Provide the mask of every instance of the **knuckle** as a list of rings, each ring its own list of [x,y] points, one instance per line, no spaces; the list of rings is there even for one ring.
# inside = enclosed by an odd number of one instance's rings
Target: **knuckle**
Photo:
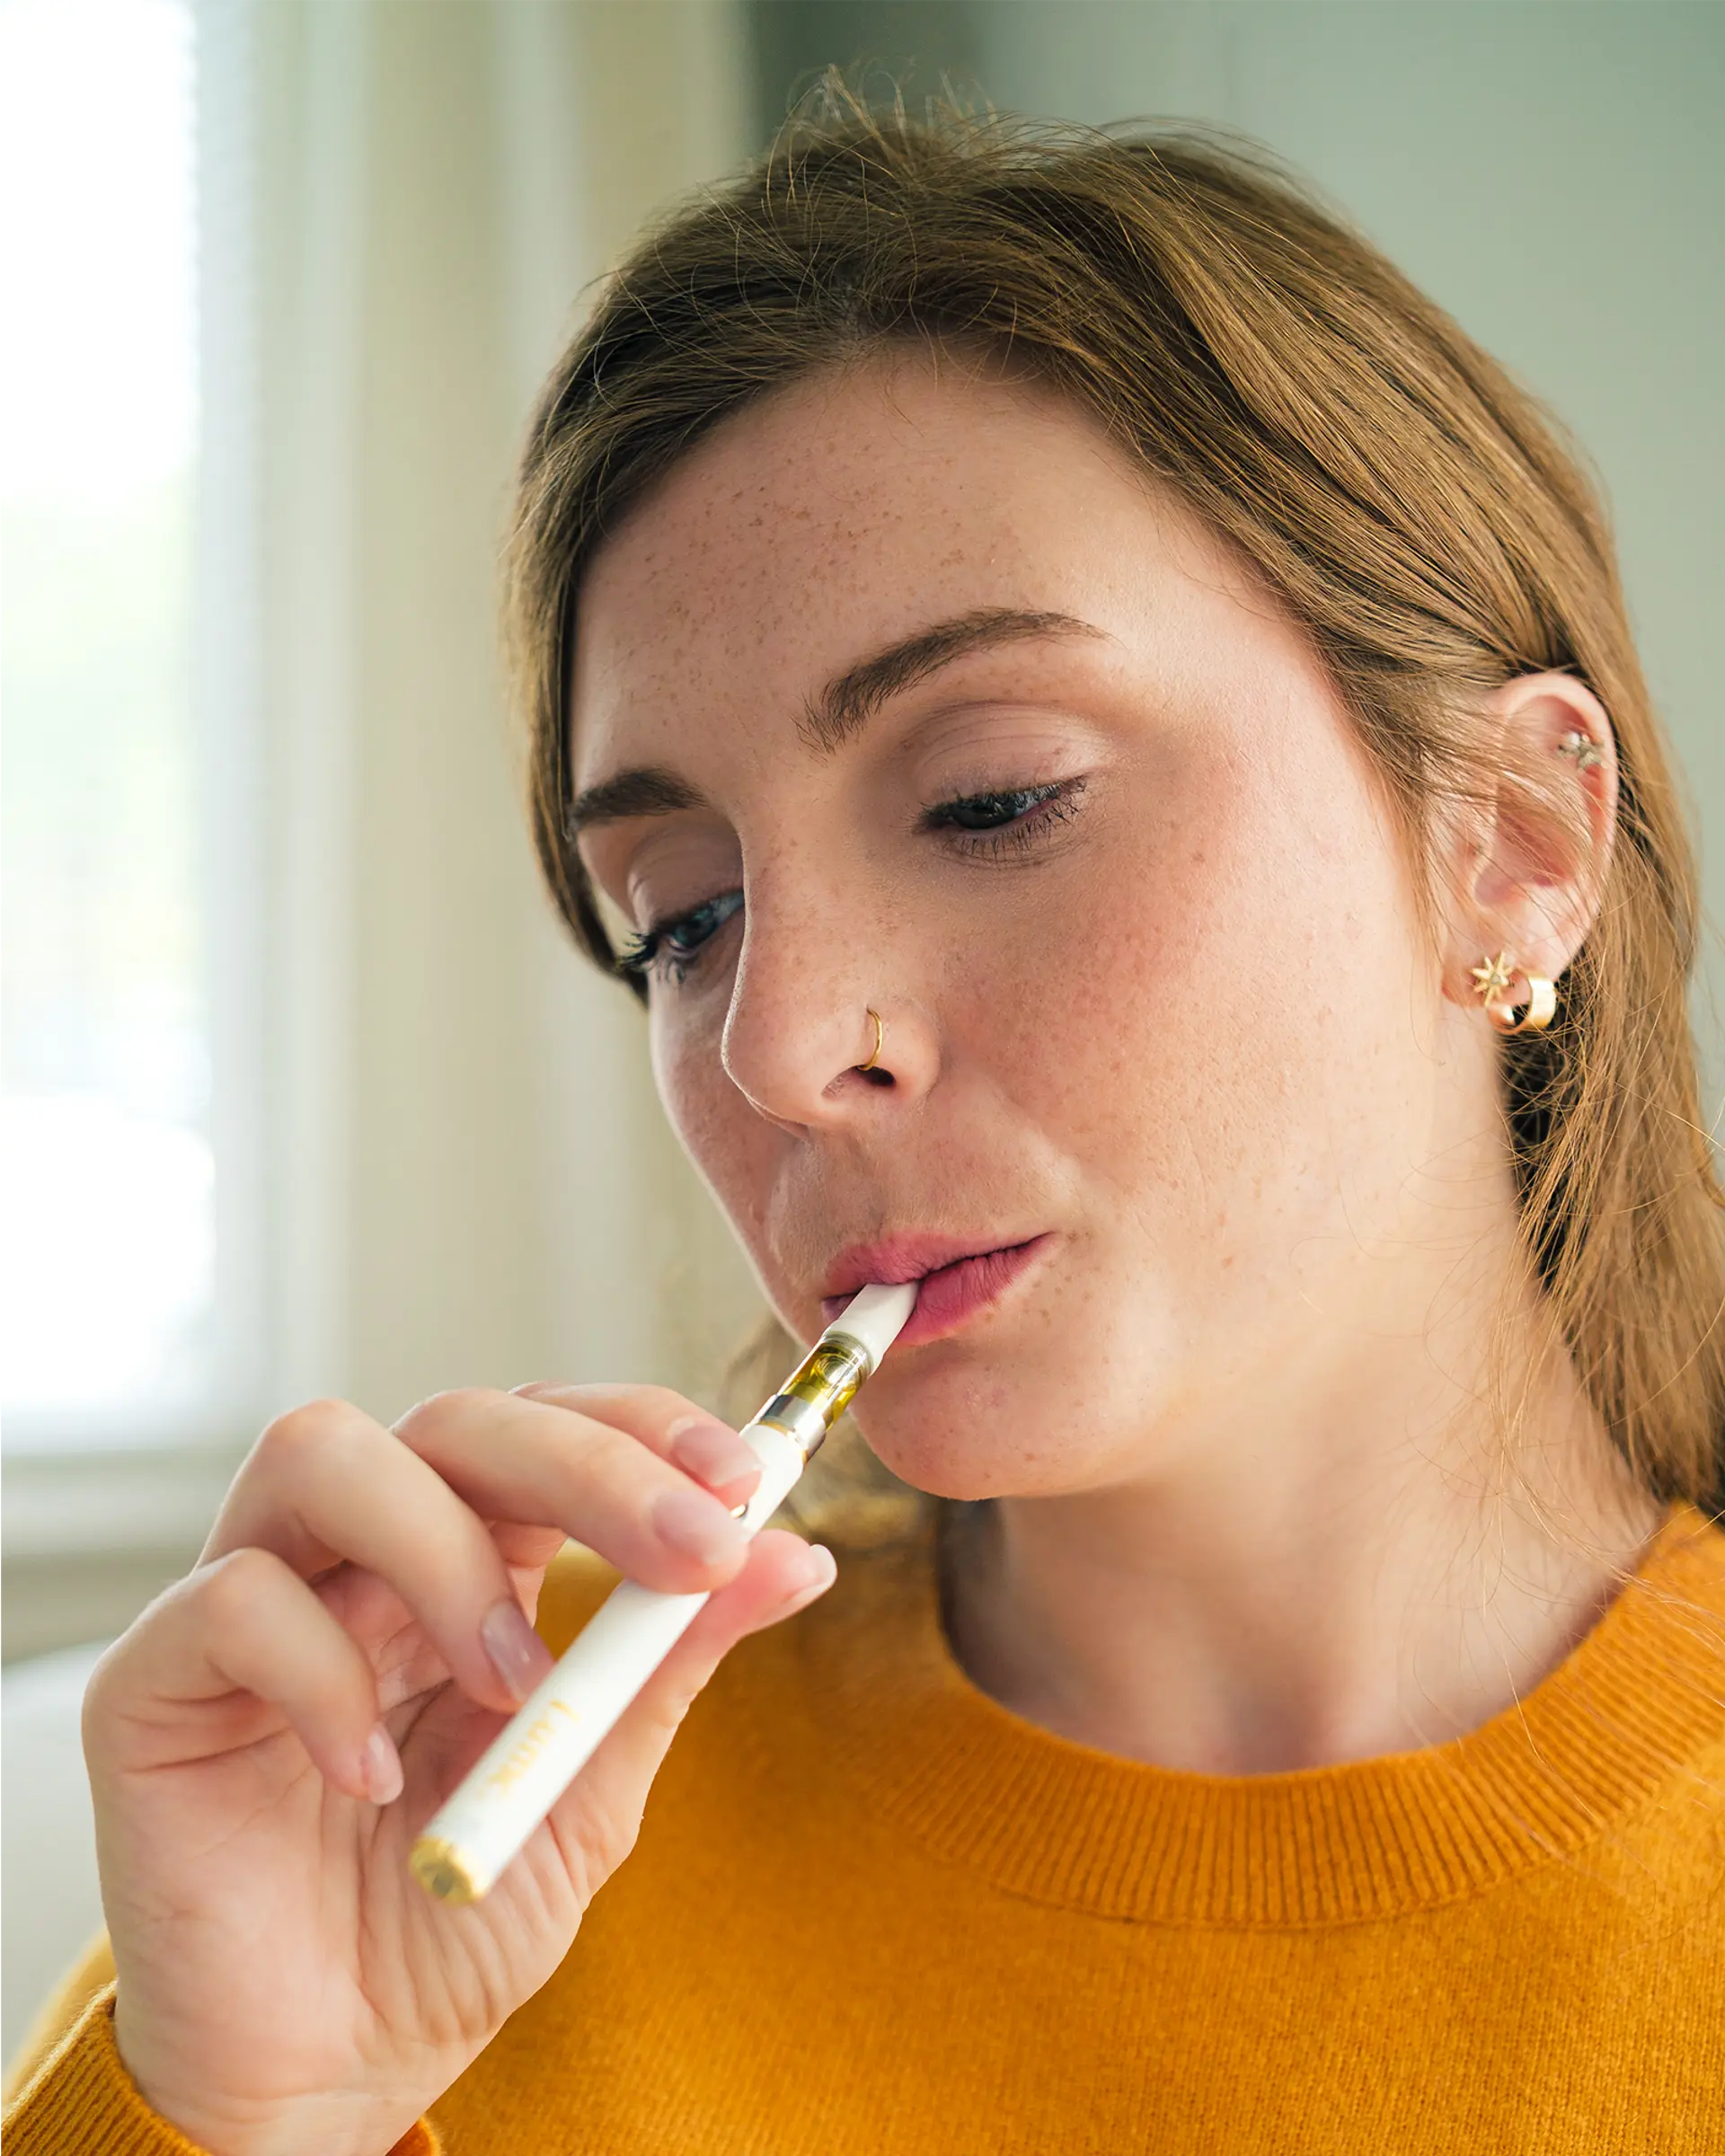
[[[599,1860],[607,1873],[614,1872],[632,1855],[637,1844],[640,1827],[639,1816],[624,1818],[608,1816],[597,1831]]]
[[[462,1387],[438,1392],[417,1403],[394,1427],[396,1436],[417,1451],[434,1446],[451,1436],[470,1428],[476,1419],[495,1412],[511,1396],[485,1387]]]
[[[129,1658],[128,1648],[147,1617],[140,1617],[130,1629],[104,1651],[94,1666],[84,1692],[81,1710],[81,1725],[86,1748],[110,1716],[118,1710],[128,1690],[127,1667]]]
[[[590,1472],[658,1485],[657,1477],[663,1471],[651,1451],[631,1433],[608,1423],[593,1422],[582,1430],[570,1434],[574,1443],[562,1450],[572,1463],[577,1461]]]
[[[704,1685],[707,1673],[703,1671],[691,1673],[680,1673],[669,1678],[652,1703],[652,1719],[656,1727],[668,1740],[678,1731]]]
[[[636,1397],[646,1418],[661,1428],[678,1418],[700,1412],[687,1398],[666,1386],[645,1384],[635,1389]]]
[[[628,1859],[636,1846],[641,1823],[641,1807],[619,1807],[616,1803],[584,1796],[573,1823],[573,1842],[585,1883],[587,1900]]]
[[[320,1452],[335,1440],[350,1436],[363,1419],[350,1404],[339,1400],[323,1399],[299,1405],[272,1420],[264,1429],[257,1448],[260,1457],[273,1469],[287,1465]]]
[[[189,1591],[195,1596],[199,1621],[219,1630],[230,1629],[252,1613],[261,1598],[275,1587],[286,1568],[279,1558],[260,1547],[247,1546],[234,1550],[203,1568],[188,1583]]]
[[[528,1386],[517,1389],[525,1396],[554,1400],[555,1403],[597,1424],[612,1426],[612,1417],[622,1416],[630,1430],[643,1428],[660,1434],[673,1420],[702,1411],[685,1396],[666,1386],[650,1383],[590,1383]]]
[[[650,1449],[628,1433],[606,1423],[588,1422],[547,1434],[543,1469],[548,1499],[563,1514],[588,1515],[620,1505],[632,1514],[644,1507],[663,1470]]]

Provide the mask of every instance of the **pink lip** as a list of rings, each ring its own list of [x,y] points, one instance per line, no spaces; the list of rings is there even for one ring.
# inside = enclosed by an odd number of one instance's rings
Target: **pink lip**
[[[836,1261],[829,1278],[834,1291],[822,1299],[824,1322],[831,1323],[857,1288],[872,1282],[890,1285],[916,1280],[922,1282],[916,1306],[897,1343],[904,1348],[946,1336],[996,1300],[1052,1239],[1046,1232],[1011,1245],[979,1245],[978,1238],[920,1235],[895,1237],[846,1250]]]

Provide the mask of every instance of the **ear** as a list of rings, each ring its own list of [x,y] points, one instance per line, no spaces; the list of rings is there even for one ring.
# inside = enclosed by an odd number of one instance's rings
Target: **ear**
[[[1615,832],[1619,772],[1613,733],[1606,710],[1588,688],[1565,673],[1547,672],[1515,677],[1491,694],[1485,713],[1497,742],[1495,789],[1481,805],[1458,863],[1453,926],[1445,955],[1444,992],[1453,1002],[1477,1009],[1481,998],[1471,969],[1501,950],[1515,973],[1557,981],[1580,949],[1600,906]]]

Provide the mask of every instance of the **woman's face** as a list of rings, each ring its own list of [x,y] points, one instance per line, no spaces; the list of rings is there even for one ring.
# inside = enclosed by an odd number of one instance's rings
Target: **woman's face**
[[[731,419],[685,460],[605,543],[583,587],[572,709],[582,851],[600,891],[649,942],[653,1061],[667,1109],[791,1329],[809,1339],[861,1279],[931,1275],[918,1315],[861,1403],[865,1433],[890,1467],[922,1488],[963,1498],[1089,1489],[1154,1472],[1224,1417],[1272,1409],[1293,1386],[1346,1383],[1359,1356],[1419,1331],[1443,1273],[1503,1194],[1486,1029],[1448,1001],[1419,923],[1406,853],[1328,681],[1301,635],[1219,546],[1076,411],[1052,394],[916,353],[811,377]],[[1433,1254],[1433,1211],[1454,1234]]]

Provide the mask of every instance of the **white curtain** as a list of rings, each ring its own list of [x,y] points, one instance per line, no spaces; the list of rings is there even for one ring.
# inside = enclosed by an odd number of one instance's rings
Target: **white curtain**
[[[115,1631],[194,1554],[238,1456],[269,1413],[331,1392],[391,1419],[432,1389],[549,1376],[651,1379],[706,1393],[758,1303],[728,1233],[666,1132],[651,1091],[639,1011],[573,955],[535,881],[498,662],[496,561],[518,442],[535,389],[593,280],[653,210],[746,156],[744,22],[725,0],[198,0],[203,480],[198,704],[209,732],[214,849],[218,1263],[240,1320],[224,1325],[242,1370],[217,1427],[6,1462],[6,1648],[13,1657]]]
[[[531,866],[496,658],[495,558],[515,447],[531,398],[586,286],[653,208],[746,155],[740,20],[721,0],[210,0],[200,19],[208,307],[205,429],[222,486],[207,529],[247,559],[205,565],[220,616],[204,640],[208,703],[246,767],[221,870],[235,954],[259,948],[241,914],[262,908],[264,957],[234,1054],[254,1080],[236,1118],[265,1134],[261,1172],[233,1192],[229,1248],[256,1255],[265,1338],[257,1411],[332,1392],[392,1418],[431,1389],[546,1377],[650,1379],[705,1392],[757,1303],[727,1233],[667,1134],[652,1095],[640,1015],[622,990],[588,972],[553,924]],[[248,1428],[226,1451],[30,1462],[8,1471],[8,1531],[24,1551],[7,1584],[12,1651],[112,1632],[194,1553]],[[71,1648],[7,1677],[4,2046],[8,2053],[99,1914],[76,1714],[93,1650]]]
[[[495,560],[514,452],[531,399],[589,283],[657,206],[733,165],[748,152],[740,11],[718,0],[263,0],[254,8],[260,340],[255,361],[264,565],[259,636],[275,951],[269,1034],[278,1239],[279,1398],[335,1390],[388,1417],[432,1388],[550,1375],[655,1379],[702,1389],[755,1305],[727,1235],[664,1131],[646,1067],[641,1021],[623,992],[589,974],[552,922],[530,862],[496,659]]]

